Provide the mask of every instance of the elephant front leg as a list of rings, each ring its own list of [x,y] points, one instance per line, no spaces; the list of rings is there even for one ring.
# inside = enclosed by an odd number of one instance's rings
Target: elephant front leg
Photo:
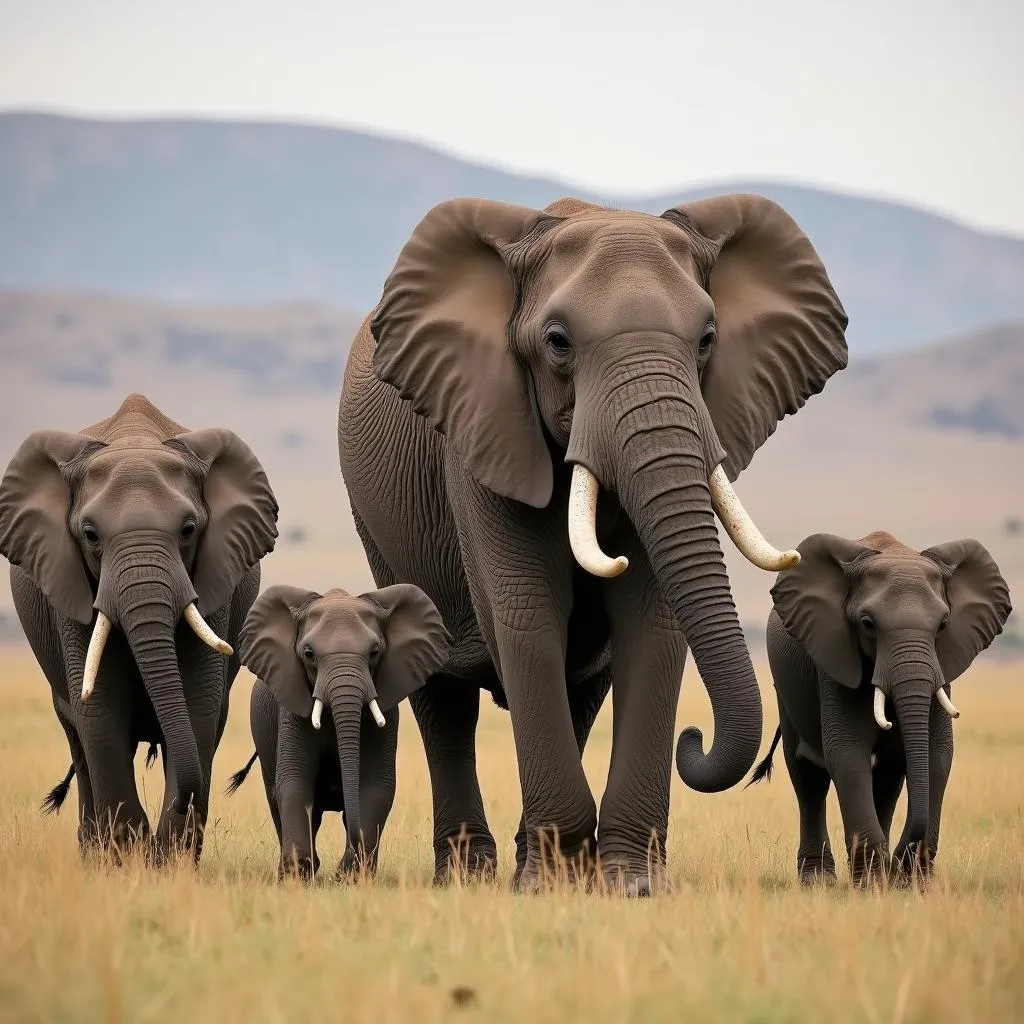
[[[656,583],[644,550],[631,532],[621,531],[612,545],[631,560],[628,571],[607,583],[607,604],[611,628],[613,733],[608,781],[601,807],[598,844],[602,873],[609,883],[624,886],[627,894],[645,896],[664,884],[673,744],[676,711],[687,648],[671,610]]]
[[[78,798],[78,826],[77,833],[80,851],[83,856],[99,844],[94,795],[84,748],[72,723],[60,707],[55,698],[54,705],[57,716],[65,732],[68,742],[73,765]]]
[[[315,841],[322,819],[323,809],[316,799],[317,780],[320,769],[320,753],[314,740],[307,734],[312,732],[312,726],[281,708],[277,756],[277,773],[273,793],[279,813],[281,842],[281,858],[279,866],[279,879],[290,875],[310,880],[319,868],[319,859],[316,854]]]
[[[570,687],[568,695],[571,717],[579,754],[582,759],[590,733],[603,704],[611,685],[611,669],[609,665],[592,678]],[[513,878],[513,887],[518,887],[527,859],[527,839],[525,821],[525,815],[521,816],[515,837],[516,859],[516,866]]]
[[[925,882],[931,879],[938,850],[942,806],[953,760],[953,735],[952,720],[937,702],[933,702],[930,713],[929,728],[929,817],[925,842],[919,850],[909,843],[905,830],[894,851],[893,864],[895,880],[899,883],[904,883],[916,877]]]

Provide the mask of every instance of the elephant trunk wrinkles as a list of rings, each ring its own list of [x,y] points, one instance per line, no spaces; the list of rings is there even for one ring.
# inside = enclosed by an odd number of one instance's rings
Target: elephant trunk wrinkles
[[[884,677],[894,703],[904,745],[908,796],[908,817],[903,839],[908,844],[920,844],[926,837],[929,818],[929,729],[936,675],[938,667],[935,663],[934,645],[930,637],[924,636],[918,640],[908,641],[892,652]]]
[[[117,544],[104,558],[97,601],[100,610],[119,625],[127,638],[166,744],[169,770],[175,782],[171,809],[178,814],[186,814],[190,803],[198,808],[204,792],[204,782],[197,744],[185,701],[175,642],[175,630],[183,608],[196,598],[177,550],[168,538],[145,535]]]
[[[735,608],[713,512],[707,477],[723,454],[698,389],[662,372],[635,379],[616,389],[615,484],[622,505],[638,531],[660,585],[665,592],[694,657],[712,703],[715,725],[713,745],[705,756],[699,729],[687,727],[678,738],[676,761],[680,776],[689,787],[702,792],[718,792],[739,783],[754,762],[761,739],[762,713],[759,689]]]
[[[335,728],[340,767],[348,843],[356,855],[360,853],[361,831],[360,795],[360,744],[362,712],[368,697],[368,678],[362,668],[344,667],[331,670],[324,688]]]

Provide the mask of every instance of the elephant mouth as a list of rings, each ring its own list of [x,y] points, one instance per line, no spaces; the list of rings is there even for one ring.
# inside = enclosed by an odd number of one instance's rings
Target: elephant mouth
[[[721,463],[709,475],[708,482],[714,512],[737,548],[752,564],[764,570],[778,572],[794,567],[801,559],[797,550],[781,551],[768,542],[742,504]],[[584,570],[598,577],[611,578],[618,576],[628,568],[628,560],[625,556],[610,557],[601,548],[596,535],[596,515],[600,485],[593,473],[580,463],[575,463],[571,482],[568,515],[568,527],[570,543],[575,559]]]
[[[82,683],[81,700],[88,700],[94,689],[103,652],[111,631],[113,623],[102,611],[98,611],[87,651]],[[182,616],[198,638],[213,649],[226,656],[230,656],[233,652],[232,647],[217,635],[202,616],[194,601],[184,608]]]

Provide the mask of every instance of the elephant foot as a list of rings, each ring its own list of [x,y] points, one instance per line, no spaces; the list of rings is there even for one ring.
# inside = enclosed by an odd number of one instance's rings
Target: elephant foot
[[[496,878],[497,864],[497,850],[493,836],[467,836],[464,831],[447,839],[444,844],[435,847],[435,868],[433,884],[439,888],[454,884],[467,884],[475,882],[490,883]]]
[[[549,852],[545,858],[528,856],[525,865],[517,868],[510,885],[511,891],[524,894],[534,894],[568,888],[581,888],[589,892],[594,884],[596,866],[589,847],[586,843],[582,848],[570,854]]]
[[[880,848],[865,850],[850,858],[849,865],[851,880],[854,887],[864,889],[876,887],[886,888],[889,883],[889,856],[887,850]]]
[[[934,867],[934,855],[931,851],[909,844],[904,847],[898,847],[893,856],[889,871],[889,883],[894,888],[906,889],[916,885],[923,890],[927,888],[933,877]]]
[[[147,865],[151,864],[153,839],[148,820],[144,814],[134,820],[118,820],[102,828],[79,829],[79,847],[82,857],[88,857],[99,854],[111,864],[118,867],[126,866],[141,854]]]
[[[289,859],[279,861],[278,868],[278,882],[292,881],[311,882],[320,869],[320,859],[315,854],[312,860],[307,856],[293,854]]]
[[[627,898],[648,898],[666,891],[669,887],[669,878],[664,864],[647,862],[640,864],[631,864],[627,862],[606,861],[602,859],[600,875],[600,885],[604,892],[614,895],[621,895]]]
[[[357,853],[349,847],[337,866],[334,877],[335,881],[345,883],[351,883],[370,880],[375,877],[377,866],[377,858],[375,854]]]
[[[804,887],[827,886],[834,886],[837,882],[837,875],[834,859],[830,852],[798,858],[798,874],[799,884]]]

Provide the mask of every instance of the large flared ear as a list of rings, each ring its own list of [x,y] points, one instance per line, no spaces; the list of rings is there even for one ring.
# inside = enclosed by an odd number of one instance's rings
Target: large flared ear
[[[450,639],[437,608],[421,589],[411,584],[398,584],[363,594],[363,598],[379,608],[385,647],[381,660],[374,674],[374,681],[380,707],[385,712],[424,685],[429,677],[445,665],[449,657]]]
[[[779,574],[771,592],[775,608],[788,632],[803,646],[812,660],[834,680],[850,688],[859,687],[862,677],[862,661],[858,637],[846,614],[846,605],[851,585],[849,567],[860,558],[879,553],[873,549],[834,535],[820,533],[809,536],[797,547],[802,559],[796,566]]]
[[[1002,629],[1012,610],[1008,586],[987,549],[975,539],[961,539],[926,549],[922,554],[938,564],[943,573],[949,614],[948,624],[937,636],[936,651],[946,684],[950,683],[965,671],[980,652],[989,646]]]
[[[83,624],[90,623],[93,613],[93,595],[87,571],[77,543],[67,527],[72,497],[69,479],[71,467],[79,458],[103,447],[102,443],[83,435],[54,430],[31,433],[15,453],[0,483],[0,552],[13,564],[23,569],[54,607],[63,614]]]
[[[278,585],[269,588],[254,602],[242,626],[239,641],[239,655],[242,664],[267,685],[281,705],[296,715],[307,717],[312,713],[313,699],[306,671],[296,650],[299,623],[305,609],[320,597],[317,593],[290,586]]]
[[[388,278],[369,327],[377,344],[373,359],[374,371],[446,438],[469,472],[484,486],[504,496],[542,509],[550,500],[553,478],[551,460],[526,373],[509,346],[507,328],[515,291],[503,253],[507,247],[518,241],[545,215],[528,208],[477,199],[457,199],[435,206],[416,227]]]
[[[165,442],[166,446],[191,453],[203,466],[203,497],[209,511],[209,520],[198,546],[193,574],[200,612],[210,615],[226,603],[246,572],[262,557],[273,550],[278,533],[277,526],[278,504],[263,468],[249,447],[233,432],[224,428],[210,428],[177,435]]]
[[[785,415],[797,412],[810,397],[820,392],[831,375],[847,366],[848,355],[845,332],[849,319],[811,242],[797,224],[778,204],[757,195],[731,194],[685,204],[667,211],[663,216],[697,232],[711,243],[712,260],[706,287],[716,306],[717,339],[702,377],[702,392],[727,457],[723,464],[729,479],[734,481]]]

